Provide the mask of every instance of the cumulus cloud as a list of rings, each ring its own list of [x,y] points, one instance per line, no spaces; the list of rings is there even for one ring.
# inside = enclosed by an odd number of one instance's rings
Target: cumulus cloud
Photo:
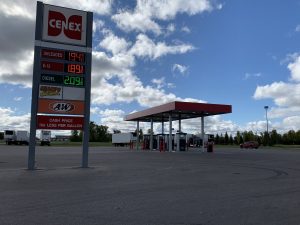
[[[138,0],[135,8],[133,11],[125,10],[121,11],[117,14],[112,17],[112,18],[116,23],[118,27],[127,32],[132,31],[145,32],[149,31],[154,33],[158,35],[162,33],[162,29],[155,20],[170,20],[175,18],[177,14],[185,13],[191,16],[200,13],[213,10],[214,6],[209,0],[173,0],[159,1],[151,0],[147,1],[143,0]]]
[[[257,99],[261,99],[270,98],[274,100],[275,104],[281,107],[286,107],[286,106],[290,107],[294,105],[299,105],[300,103],[300,84],[294,84],[282,82],[275,82],[271,84],[263,86],[258,86],[254,94],[254,98]]]
[[[288,68],[291,72],[291,80],[298,82],[300,82],[300,55],[298,55],[293,62],[292,62],[288,64]]]
[[[108,15],[111,13],[112,7],[114,1],[112,0],[84,0],[86,1],[78,0],[67,1],[55,0],[45,0],[44,3],[56,5],[65,7],[74,8],[86,11],[91,11],[98,14],[103,15]]]
[[[16,116],[16,111],[10,108],[6,108],[0,107],[0,115],[1,113],[0,122],[0,130],[9,130],[13,129],[22,130],[29,130],[30,117],[30,113],[25,114]]]
[[[103,48],[111,52],[112,52],[113,55],[115,55],[122,52],[126,52],[129,46],[130,46],[130,42],[129,42],[123,38],[120,38],[116,36],[111,32],[109,32],[109,34],[101,41],[99,45]]]
[[[279,127],[291,127],[295,128],[296,130],[300,128],[299,124],[296,120],[300,112],[300,59],[299,54],[290,54],[285,61],[288,60],[290,61],[287,66],[287,67],[290,72],[290,82],[285,82],[281,81],[257,87],[253,96],[255,100],[266,99],[272,99],[276,105],[269,110],[269,118],[282,118],[283,120]],[[295,124],[292,126],[292,122]]]
[[[166,77],[162,77],[158,79],[156,78],[152,79],[151,82],[156,85],[158,89],[164,87],[166,85],[165,78]]]
[[[176,28],[175,24],[172,23],[168,25],[166,31],[167,29],[167,35],[171,34],[171,33],[175,32]]]
[[[173,64],[173,65],[172,69],[173,73],[179,73],[183,75],[187,74],[188,68],[188,67],[183,65],[177,64]]]
[[[155,59],[160,58],[158,57],[164,56],[168,54],[181,54],[186,53],[195,49],[192,45],[188,44],[168,45],[164,42],[158,42],[156,43],[149,38],[149,37],[144,34],[139,34],[136,39],[135,43],[130,50],[130,53],[138,57],[144,58]]]

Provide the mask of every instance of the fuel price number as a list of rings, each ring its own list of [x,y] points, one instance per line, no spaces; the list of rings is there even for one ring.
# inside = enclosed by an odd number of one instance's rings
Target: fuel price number
[[[74,62],[85,63],[85,53],[79,52],[75,52],[67,51],[66,54],[66,60]]]
[[[80,76],[71,76],[65,75],[63,81],[63,82],[65,86],[69,86],[84,87],[84,77]]]

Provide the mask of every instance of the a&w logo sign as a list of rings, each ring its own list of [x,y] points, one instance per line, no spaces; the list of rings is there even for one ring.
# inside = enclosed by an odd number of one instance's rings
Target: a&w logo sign
[[[82,45],[86,45],[86,12],[65,8],[48,5],[44,5],[43,32],[43,39],[45,40],[63,43],[70,44]]]

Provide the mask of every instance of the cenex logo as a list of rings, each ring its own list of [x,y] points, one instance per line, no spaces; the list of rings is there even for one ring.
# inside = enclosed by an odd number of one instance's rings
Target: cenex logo
[[[81,40],[82,24],[82,16],[77,15],[73,15],[68,18],[68,21],[62,13],[54,11],[49,10],[48,19],[48,35],[51,36],[56,36],[60,35],[62,31],[64,32],[65,36],[66,36],[71,39],[80,40]]]

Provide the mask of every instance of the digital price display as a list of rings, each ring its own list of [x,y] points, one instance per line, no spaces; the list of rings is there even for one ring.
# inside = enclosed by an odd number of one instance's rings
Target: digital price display
[[[52,59],[65,60],[73,62],[85,63],[85,53],[81,52],[70,51],[66,51],[54,49],[43,49],[42,48],[41,53],[42,58],[48,58]]]
[[[41,64],[41,69],[44,70],[52,71],[63,72],[64,70],[64,64],[62,63],[54,62],[42,61]]]
[[[84,74],[85,70],[85,66],[84,65],[76,64],[65,64],[64,72],[68,73],[77,74]]]
[[[85,53],[79,52],[75,52],[67,51],[65,55],[65,60],[76,62],[84,63],[85,61]]]
[[[65,84],[63,85],[70,86],[68,85],[72,86],[83,87],[84,85],[84,77],[80,76],[70,76],[66,75],[65,74],[63,82]]]

